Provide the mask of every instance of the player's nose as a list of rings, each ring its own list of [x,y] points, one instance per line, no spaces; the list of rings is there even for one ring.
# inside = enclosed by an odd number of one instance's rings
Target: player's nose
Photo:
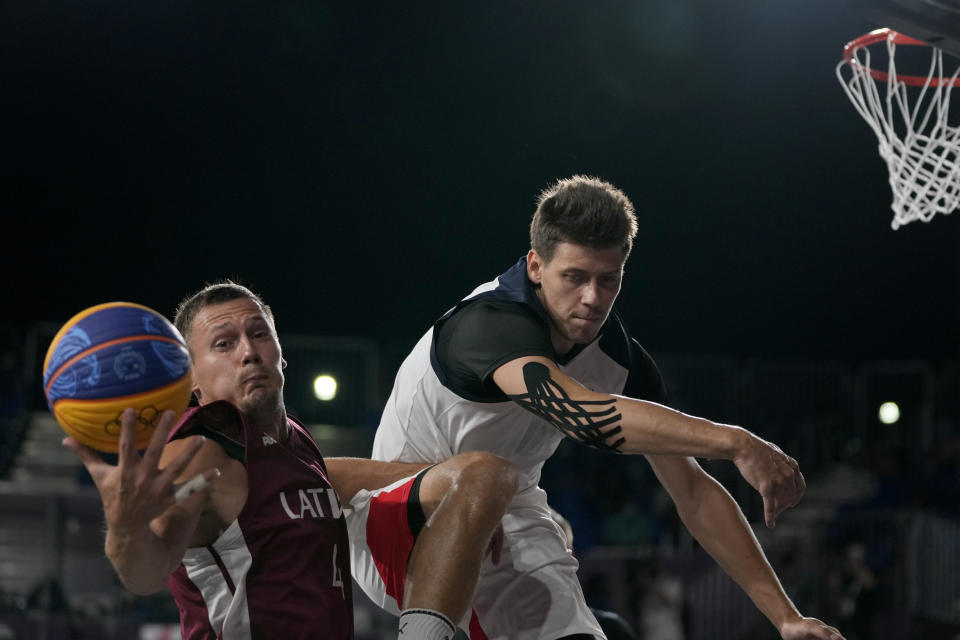
[[[256,343],[249,338],[249,336],[242,336],[240,340],[240,351],[242,358],[242,363],[245,364],[260,363],[262,360]]]
[[[598,284],[594,281],[590,281],[581,288],[580,295],[581,303],[591,307],[596,305],[598,300]]]

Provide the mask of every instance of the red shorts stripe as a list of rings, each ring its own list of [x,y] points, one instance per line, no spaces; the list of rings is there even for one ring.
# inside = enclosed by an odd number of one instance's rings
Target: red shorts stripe
[[[469,626],[470,640],[488,640],[488,639],[481,627],[475,610],[472,610]]]
[[[398,607],[402,610],[407,564],[414,542],[407,516],[407,502],[415,478],[410,478],[407,482],[388,492],[383,492],[371,499],[366,527],[367,545],[371,553],[376,567],[385,585],[386,594],[396,599]]]
[[[378,572],[385,585],[385,593],[395,599],[399,610],[403,611],[403,597],[408,562],[414,543],[408,518],[408,499],[416,478],[410,478],[407,482],[389,491],[383,492],[371,498],[366,523],[366,543]],[[471,611],[471,616],[469,626],[470,640],[487,640],[487,636],[482,629],[475,611]]]

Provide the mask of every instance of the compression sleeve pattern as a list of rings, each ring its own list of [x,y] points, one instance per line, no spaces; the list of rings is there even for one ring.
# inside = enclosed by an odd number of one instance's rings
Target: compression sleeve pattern
[[[549,368],[540,362],[529,362],[523,366],[523,376],[527,394],[509,395],[510,399],[543,418],[567,436],[573,438],[590,447],[618,452],[625,441],[623,436],[614,439],[623,429],[619,424],[622,416],[615,407],[615,399],[591,401],[580,401],[571,399],[564,389],[551,377]]]

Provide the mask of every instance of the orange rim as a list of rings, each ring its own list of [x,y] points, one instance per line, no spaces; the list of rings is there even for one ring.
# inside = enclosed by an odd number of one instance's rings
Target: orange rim
[[[931,47],[929,43],[913,38],[887,28],[883,28],[872,31],[849,42],[844,46],[843,55],[844,59],[850,66],[865,70],[875,79],[884,82],[889,81],[889,75],[886,71],[870,68],[865,68],[854,56],[855,52],[862,48],[887,40],[897,45],[918,46]],[[929,78],[925,76],[905,75],[896,74],[897,80],[909,86],[924,86],[928,84],[933,87],[960,85],[960,77],[954,80],[946,79],[942,80],[938,77]]]

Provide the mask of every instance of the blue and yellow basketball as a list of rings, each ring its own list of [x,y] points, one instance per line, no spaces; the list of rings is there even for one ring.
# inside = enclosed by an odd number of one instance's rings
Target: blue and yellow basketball
[[[138,415],[136,449],[147,447],[161,412],[170,408],[179,416],[188,406],[191,388],[190,358],[183,337],[165,317],[148,307],[128,302],[110,302],[85,309],[68,320],[54,337],[44,360],[43,386],[49,407],[65,432],[80,442],[99,451],[114,453],[118,451],[121,413],[128,407],[135,407]]]

